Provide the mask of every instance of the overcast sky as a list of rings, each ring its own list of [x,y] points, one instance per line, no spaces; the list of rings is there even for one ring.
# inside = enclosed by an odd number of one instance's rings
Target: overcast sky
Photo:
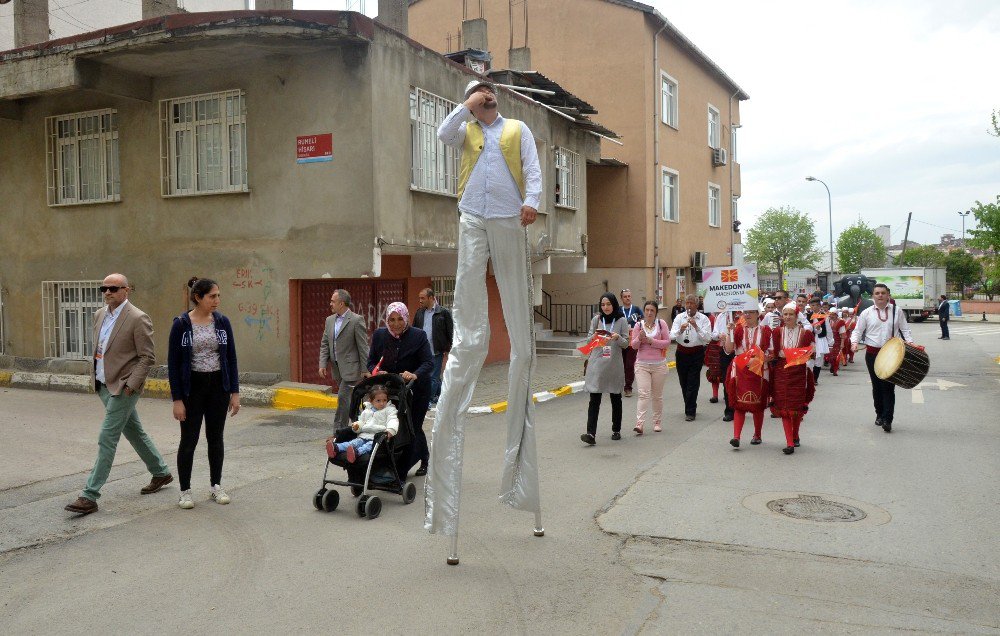
[[[921,243],[938,242],[942,233],[961,235],[962,221],[957,212],[967,210],[978,200],[991,203],[1000,192],[1000,139],[987,135],[990,113],[1000,106],[1000,3],[996,0],[842,0],[823,2],[812,0],[715,0],[711,2],[644,0],[654,6],[751,95],[743,104],[737,154],[742,168],[741,219],[751,225],[766,208],[790,205],[812,216],[821,247],[829,243],[829,220],[826,191],[820,183],[804,181],[809,174],[825,181],[832,194],[834,242],[841,231],[861,218],[870,226],[890,225],[894,244],[902,241],[908,211],[914,214],[909,238]],[[312,5],[329,8],[329,0],[298,0],[296,9]],[[377,12],[377,0],[366,1],[367,14]],[[334,0],[335,8],[343,8],[350,0]]]

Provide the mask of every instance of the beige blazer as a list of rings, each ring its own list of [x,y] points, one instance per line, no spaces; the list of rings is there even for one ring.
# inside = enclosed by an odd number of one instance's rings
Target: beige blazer
[[[152,321],[147,315],[129,301],[123,308],[112,330],[108,340],[107,349],[104,353],[104,368],[107,388],[112,395],[119,395],[126,386],[137,392],[141,390],[149,372],[155,361]],[[93,340],[95,352],[99,341],[101,328],[108,311],[106,306],[95,312],[93,330]],[[91,382],[95,383],[96,359],[92,354],[90,369]]]
[[[344,315],[344,322],[339,333],[334,336],[336,314],[327,317],[321,343],[318,369],[328,368],[333,359],[330,348],[332,343],[335,348],[337,364],[332,364],[332,378],[338,382],[345,380],[351,383],[360,380],[367,361],[369,350],[368,332],[364,320],[360,315],[348,310]]]

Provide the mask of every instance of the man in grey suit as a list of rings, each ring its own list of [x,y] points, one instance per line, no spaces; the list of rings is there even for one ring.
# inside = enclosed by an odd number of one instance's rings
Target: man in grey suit
[[[90,378],[106,410],[99,436],[98,456],[82,495],[75,501],[65,506],[65,510],[81,515],[89,514],[98,510],[97,500],[111,470],[119,440],[124,435],[152,475],[151,483],[140,490],[141,494],[153,494],[174,480],[160,453],[143,429],[136,410],[136,405],[150,368],[155,363],[152,322],[147,315],[128,301],[130,287],[125,275],[111,274],[105,278],[100,288],[107,306],[96,312],[93,327],[94,352],[90,362]]]
[[[349,416],[351,393],[356,383],[362,378],[369,351],[368,332],[363,318],[350,310],[351,300],[349,293],[343,289],[336,289],[330,299],[331,316],[327,317],[321,343],[319,359],[319,375],[325,378],[329,368],[333,379],[339,383],[338,406],[335,418],[335,430],[350,426]]]

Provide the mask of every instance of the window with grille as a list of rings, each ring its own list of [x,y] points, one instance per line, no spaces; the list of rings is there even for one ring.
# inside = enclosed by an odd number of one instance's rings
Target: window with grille
[[[709,201],[708,218],[710,227],[718,227],[721,225],[721,190],[719,186],[710,183],[708,189]]]
[[[448,277],[432,277],[432,282],[431,287],[434,291],[435,297],[440,305],[452,310],[454,303],[454,293],[456,277],[450,276]]]
[[[411,161],[411,187],[418,190],[453,196],[457,196],[460,149],[447,146],[437,137],[437,128],[458,104],[420,89],[411,87],[409,96],[410,110],[412,156]]]
[[[661,73],[661,116],[662,122],[675,128],[678,128],[678,85],[677,81],[665,73]]]
[[[662,218],[666,221],[679,222],[679,176],[677,172],[663,167],[662,176]]]
[[[246,134],[246,103],[244,91],[236,90],[164,100],[160,101],[161,143],[161,191],[164,196],[175,196],[248,191]]]
[[[580,160],[578,154],[565,148],[560,147],[555,150],[555,161],[557,176],[556,184],[557,190],[557,206],[575,209],[579,208]]]
[[[120,201],[120,183],[117,110],[107,109],[50,117],[46,118],[47,200],[49,206]]]
[[[719,110],[709,104],[708,109],[708,144],[712,149],[720,148],[721,144],[721,123]]]
[[[98,288],[103,282],[95,279],[94,281],[46,281],[42,282],[43,323],[42,328],[44,353],[46,357],[54,357],[76,359],[88,359],[93,353],[93,314],[105,304]]]

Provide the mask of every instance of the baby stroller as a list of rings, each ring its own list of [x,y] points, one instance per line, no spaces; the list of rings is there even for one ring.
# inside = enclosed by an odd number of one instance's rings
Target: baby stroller
[[[322,486],[313,496],[313,505],[317,510],[332,512],[339,506],[340,496],[338,490],[328,489],[328,485],[349,487],[353,496],[358,497],[355,510],[359,517],[373,519],[379,516],[382,506],[381,498],[371,492],[377,490],[402,495],[403,503],[410,504],[415,500],[417,488],[414,483],[405,481],[405,477],[415,462],[413,448],[414,435],[411,419],[411,388],[398,374],[381,374],[363,380],[356,385],[351,394],[350,422],[357,421],[363,405],[364,398],[373,385],[381,384],[387,388],[390,401],[396,406],[399,423],[397,434],[389,438],[385,433],[376,434],[371,452],[357,457],[354,463],[348,463],[344,454],[338,454],[336,458],[328,458],[324,471]],[[350,427],[335,431],[335,441],[339,443],[356,438],[357,434]],[[328,474],[331,464],[346,469],[347,481],[329,479]]]

